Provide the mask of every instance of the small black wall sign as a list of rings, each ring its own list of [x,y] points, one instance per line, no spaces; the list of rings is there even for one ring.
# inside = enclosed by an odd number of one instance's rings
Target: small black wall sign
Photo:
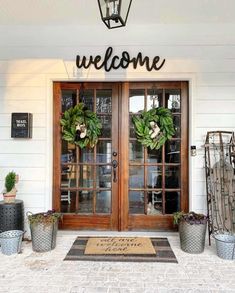
[[[14,138],[32,138],[32,114],[30,113],[12,113],[11,128],[11,137]]]
[[[112,69],[116,69],[121,68],[126,69],[131,64],[132,64],[134,69],[136,69],[139,63],[140,66],[145,66],[148,71],[156,70],[160,70],[163,66],[165,62],[165,59],[161,60],[159,56],[155,56],[151,62],[148,56],[143,57],[142,55],[143,54],[139,52],[136,57],[130,57],[129,53],[127,51],[123,51],[120,57],[116,55],[112,55],[113,51],[113,47],[108,47],[105,54],[103,61],[101,55],[96,55],[95,57],[91,56],[88,58],[85,56],[81,57],[80,55],[77,55],[76,60],[76,66],[79,68],[83,68],[87,69],[88,68],[92,65],[98,70],[104,68],[104,70],[108,72]]]

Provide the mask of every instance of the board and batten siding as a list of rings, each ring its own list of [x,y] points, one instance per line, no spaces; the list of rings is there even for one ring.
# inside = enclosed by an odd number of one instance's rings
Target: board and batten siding
[[[87,27],[80,28],[74,27],[48,27],[46,31],[43,27],[26,28],[14,27],[5,33],[6,28],[0,27],[1,42],[0,61],[0,190],[4,189],[4,176],[13,169],[20,175],[17,197],[24,200],[25,206],[25,211],[38,212],[51,208],[52,186],[52,80],[76,81],[83,80],[87,81],[164,80],[189,80],[189,145],[197,145],[197,157],[189,157],[190,195],[190,209],[200,212],[206,212],[206,194],[203,145],[207,131],[218,130],[235,131],[235,25],[212,25],[186,25],[143,27],[131,27],[116,36],[105,30],[104,38],[98,37],[100,28],[92,28],[92,38],[88,38],[91,28]],[[102,55],[110,44],[114,47],[114,53],[119,55],[124,50],[128,50],[131,56],[136,56],[139,50],[145,55],[152,57],[158,55],[167,60],[164,66],[159,72],[147,72],[141,68],[112,71],[108,73],[92,69],[76,71],[75,66],[75,58],[76,54],[89,56],[98,54]],[[29,112],[33,114],[33,139],[10,139],[11,112]],[[82,42],[77,35],[85,36]],[[16,36],[21,30],[21,38]]]

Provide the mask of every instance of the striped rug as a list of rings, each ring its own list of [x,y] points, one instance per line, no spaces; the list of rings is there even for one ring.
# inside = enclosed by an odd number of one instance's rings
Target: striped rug
[[[69,251],[64,259],[66,261],[108,261],[131,262],[161,262],[174,263],[178,263],[174,253],[171,248],[167,238],[150,238],[153,246],[156,252],[156,255],[117,255],[92,255],[84,254],[87,242],[90,237],[77,237]]]

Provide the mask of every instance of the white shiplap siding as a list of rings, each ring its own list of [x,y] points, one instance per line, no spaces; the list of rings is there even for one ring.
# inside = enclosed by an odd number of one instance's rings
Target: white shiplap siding
[[[46,103],[46,75],[41,73],[39,69],[35,72],[33,60],[26,62],[32,69],[28,73],[26,64],[19,60],[12,60],[10,61],[1,61],[0,64],[0,167],[1,171],[0,178],[0,188],[3,189],[4,183],[4,179],[7,173],[12,170],[16,171],[20,175],[20,180],[17,186],[18,192],[16,197],[24,200],[25,208],[25,212],[29,211],[36,212],[45,210],[45,197],[49,195],[46,192],[45,184],[46,174],[46,147],[47,143],[46,134],[47,121],[46,118],[47,114]],[[11,112],[28,112],[33,113],[33,139],[11,139]]]

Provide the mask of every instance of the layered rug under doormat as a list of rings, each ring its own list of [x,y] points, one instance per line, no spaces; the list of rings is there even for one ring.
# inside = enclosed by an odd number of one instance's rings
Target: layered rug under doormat
[[[178,263],[174,253],[171,248],[167,238],[157,238],[135,237],[77,237],[68,253],[67,254],[64,260],[69,260],[74,261],[78,260],[83,261],[103,261],[136,262],[157,262]]]

